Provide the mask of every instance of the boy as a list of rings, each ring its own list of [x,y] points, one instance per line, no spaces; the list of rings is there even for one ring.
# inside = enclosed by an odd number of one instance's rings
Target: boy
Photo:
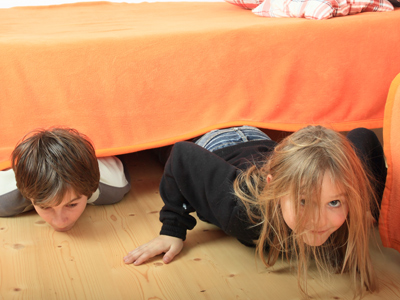
[[[16,147],[11,155],[12,169],[0,172],[0,217],[12,216],[30,210],[34,208],[41,217],[57,231],[67,231],[71,229],[83,212],[87,203],[94,205],[111,204],[119,202],[130,189],[129,176],[120,160],[115,157],[96,158],[94,147],[86,136],[73,129],[65,128],[52,128],[47,130],[37,130],[26,136]]]

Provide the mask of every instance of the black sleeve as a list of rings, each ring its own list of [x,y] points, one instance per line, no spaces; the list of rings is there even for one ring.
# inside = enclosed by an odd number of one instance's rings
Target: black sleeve
[[[160,194],[165,204],[160,213],[160,220],[163,224],[160,234],[177,237],[185,240],[187,230],[193,229],[196,224],[195,218],[189,214],[195,211],[200,215],[229,234],[229,230],[237,209],[237,202],[236,198],[233,194],[232,184],[236,177],[239,170],[216,155],[191,142],[179,142],[174,145],[170,156],[166,164],[163,176],[160,185]]]
[[[384,155],[384,152],[381,144],[378,138],[374,132],[365,128],[357,128],[350,131],[347,135],[347,137],[353,145],[358,156],[363,163],[365,168],[368,170],[373,177],[371,183],[375,190],[378,202],[378,207],[376,207],[376,203],[372,203],[372,213],[377,221],[379,218],[379,212],[386,181],[387,171]]]

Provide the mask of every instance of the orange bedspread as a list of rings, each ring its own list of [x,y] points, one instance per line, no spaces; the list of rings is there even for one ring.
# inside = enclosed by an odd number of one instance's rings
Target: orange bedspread
[[[396,51],[400,48],[400,10],[382,13],[366,13],[323,21],[314,21],[302,19],[273,19],[258,17],[250,12],[226,3],[157,3],[123,4],[101,2],[95,3],[29,8],[0,9],[0,170],[9,167],[9,156],[17,141],[32,128],[60,125],[74,127],[86,134],[94,141],[99,156],[119,154],[160,146],[196,136],[214,128],[232,125],[248,124],[266,128],[293,131],[311,122],[334,126],[337,130],[348,130],[357,126],[382,127],[384,106],[390,83],[400,69],[400,58]]]

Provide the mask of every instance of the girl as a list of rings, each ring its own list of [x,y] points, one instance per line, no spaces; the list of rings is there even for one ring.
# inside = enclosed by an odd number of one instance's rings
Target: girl
[[[363,286],[372,292],[378,289],[370,258],[368,244],[371,221],[367,218],[370,211],[377,217],[378,204],[375,199],[380,199],[383,193],[386,171],[381,144],[373,132],[362,128],[351,131],[346,137],[332,130],[319,126],[309,126],[289,136],[278,144],[256,128],[244,127],[212,131],[194,143],[182,142],[175,144],[166,165],[160,188],[160,194],[165,204],[160,213],[160,220],[163,224],[160,236],[130,252],[124,259],[125,263],[141,264],[154,256],[164,253],[163,260],[167,264],[181,251],[187,232],[195,226],[197,220],[189,214],[196,211],[199,218],[214,224],[246,245],[254,245],[266,267],[273,266],[281,253],[290,261],[294,259],[297,263],[299,288],[307,296],[306,284],[308,260],[313,257],[320,271],[349,272],[357,293],[361,294]]]

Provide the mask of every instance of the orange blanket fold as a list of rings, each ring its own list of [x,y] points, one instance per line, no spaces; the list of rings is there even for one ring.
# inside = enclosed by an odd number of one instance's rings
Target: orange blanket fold
[[[384,149],[388,167],[388,171],[385,189],[381,206],[381,213],[379,223],[379,229],[383,245],[389,247],[396,249],[400,252],[400,180],[400,106],[400,73],[393,81],[391,85],[385,109],[383,133],[384,143]]]
[[[358,126],[373,128],[382,127],[384,105],[390,83],[400,69],[400,58],[393,49],[400,49],[400,10],[382,13],[367,13],[320,22],[301,19],[271,19],[258,17],[250,12],[225,3],[159,3],[123,4],[100,2],[45,7],[0,9],[0,170],[9,167],[9,155],[19,139],[33,128],[59,125],[73,127],[86,134],[93,140],[99,156],[121,154],[161,146],[199,135],[214,128],[245,124],[266,128],[292,131],[311,123],[328,125],[340,130],[348,130]]]

